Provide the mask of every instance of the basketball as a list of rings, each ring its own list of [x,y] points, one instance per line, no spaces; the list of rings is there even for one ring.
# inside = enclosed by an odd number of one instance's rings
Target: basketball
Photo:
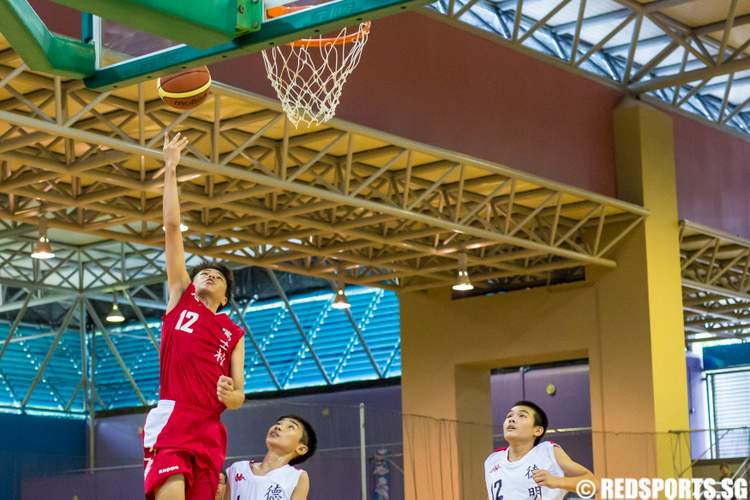
[[[159,95],[163,101],[173,108],[184,110],[194,108],[201,104],[207,97],[211,84],[211,77],[208,68],[205,66],[191,69],[172,75],[166,76],[157,80],[157,87]]]

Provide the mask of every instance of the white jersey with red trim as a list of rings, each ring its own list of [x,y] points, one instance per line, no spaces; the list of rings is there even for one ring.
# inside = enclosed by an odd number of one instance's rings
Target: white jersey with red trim
[[[537,485],[533,479],[533,471],[540,469],[546,470],[555,476],[565,476],[555,457],[554,452],[555,443],[549,442],[542,442],[535,446],[521,460],[513,461],[508,460],[508,448],[503,448],[490,455],[485,462],[485,476],[488,498],[490,500],[562,500],[567,492],[559,489],[552,489]]]
[[[303,471],[288,465],[275,469],[262,476],[254,474],[251,461],[241,461],[231,465],[226,471],[230,500],[290,500]]]

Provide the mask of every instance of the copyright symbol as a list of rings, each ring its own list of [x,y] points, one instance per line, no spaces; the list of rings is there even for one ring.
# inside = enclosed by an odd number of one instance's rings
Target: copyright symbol
[[[595,493],[596,487],[594,482],[590,480],[582,480],[577,484],[576,488],[576,492],[579,497],[584,499],[588,499],[593,498]]]

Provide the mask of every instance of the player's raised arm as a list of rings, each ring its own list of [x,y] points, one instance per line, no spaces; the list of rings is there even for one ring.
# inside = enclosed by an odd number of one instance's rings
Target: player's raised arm
[[[165,163],[164,178],[163,209],[163,219],[165,235],[165,252],[167,277],[169,290],[169,301],[167,307],[167,313],[177,304],[182,294],[190,283],[190,278],[185,265],[184,246],[180,227],[181,221],[177,182],[176,168],[180,161],[182,150],[188,145],[188,140],[178,133],[170,140],[166,133],[164,140],[164,159]]]

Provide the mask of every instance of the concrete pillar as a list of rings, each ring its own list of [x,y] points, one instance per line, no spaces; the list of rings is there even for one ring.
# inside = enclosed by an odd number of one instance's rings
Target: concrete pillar
[[[401,300],[405,489],[408,500],[472,500],[486,497],[482,465],[492,446],[489,376],[490,369],[589,357],[595,472],[598,476],[675,477],[690,467],[689,442],[668,431],[688,429],[687,391],[681,301],[677,210],[671,121],[667,115],[639,103],[626,101],[614,112],[619,197],[650,209],[649,219],[621,242],[614,256],[619,265],[613,270],[587,269],[587,282],[452,301],[448,289],[402,294]]]

